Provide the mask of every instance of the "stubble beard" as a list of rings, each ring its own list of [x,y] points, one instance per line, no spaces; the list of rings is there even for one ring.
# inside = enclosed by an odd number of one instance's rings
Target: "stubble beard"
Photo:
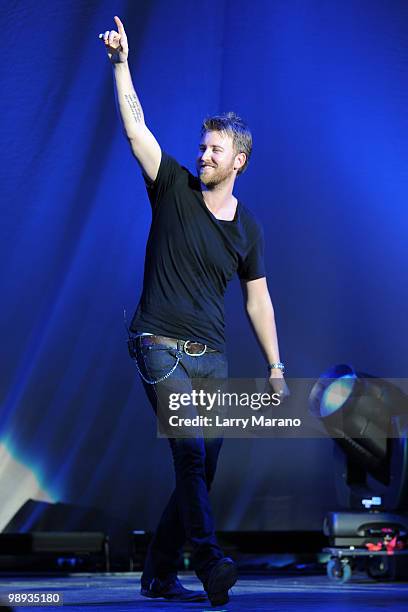
[[[198,175],[201,182],[210,190],[216,188],[225,182],[230,178],[233,173],[233,161],[230,166],[226,168],[218,168],[216,167],[208,171],[203,173],[200,172],[201,168],[198,168]]]

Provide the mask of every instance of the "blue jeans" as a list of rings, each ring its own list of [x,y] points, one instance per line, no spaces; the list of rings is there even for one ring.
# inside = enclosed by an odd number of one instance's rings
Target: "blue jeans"
[[[201,436],[186,438],[169,438],[175,472],[176,486],[164,510],[148,550],[142,577],[142,586],[147,588],[154,577],[163,579],[175,576],[182,559],[182,548],[187,539],[192,544],[192,565],[199,579],[205,584],[212,566],[224,555],[216,540],[213,517],[209,499],[209,492],[214,478],[219,454],[222,444],[222,438],[205,438]],[[226,354],[217,352],[207,352],[201,356],[190,356],[184,353],[176,369],[167,380],[177,379],[176,383],[181,385],[184,393],[192,390],[195,378],[226,378],[228,374],[228,366]],[[176,361],[176,350],[162,345],[141,346],[138,340],[137,345],[137,360],[139,368],[146,378],[156,380],[171,370]],[[148,384],[141,379],[153,409],[157,414],[157,387],[164,383]]]

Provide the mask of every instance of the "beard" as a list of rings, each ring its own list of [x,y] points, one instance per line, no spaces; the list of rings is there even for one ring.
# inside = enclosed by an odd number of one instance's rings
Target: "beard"
[[[203,184],[209,189],[213,189],[230,178],[233,173],[233,168],[234,164],[233,160],[229,166],[203,167],[198,167],[197,169],[198,177]]]

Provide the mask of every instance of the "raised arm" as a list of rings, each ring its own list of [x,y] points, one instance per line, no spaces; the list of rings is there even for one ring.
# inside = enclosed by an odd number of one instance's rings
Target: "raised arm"
[[[119,31],[112,30],[98,36],[103,40],[109,58],[112,64],[114,77],[116,100],[124,131],[130,145],[133,154],[139,163],[145,175],[152,181],[156,179],[161,159],[161,150],[157,141],[145,124],[143,111],[139,100],[134,88],[128,64],[128,41],[124,27],[119,17],[115,16],[114,19]]]

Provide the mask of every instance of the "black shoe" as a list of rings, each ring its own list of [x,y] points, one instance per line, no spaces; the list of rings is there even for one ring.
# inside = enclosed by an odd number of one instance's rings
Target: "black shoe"
[[[238,573],[236,564],[230,558],[226,557],[220,559],[213,567],[206,582],[205,587],[209,599],[212,606],[220,606],[226,604],[229,600],[228,590],[236,583],[238,577]]]
[[[155,598],[163,598],[174,601],[195,602],[207,601],[207,594],[203,591],[197,591],[184,588],[178,578],[174,578],[161,580],[155,577],[147,588],[142,586],[140,592],[144,597]]]

